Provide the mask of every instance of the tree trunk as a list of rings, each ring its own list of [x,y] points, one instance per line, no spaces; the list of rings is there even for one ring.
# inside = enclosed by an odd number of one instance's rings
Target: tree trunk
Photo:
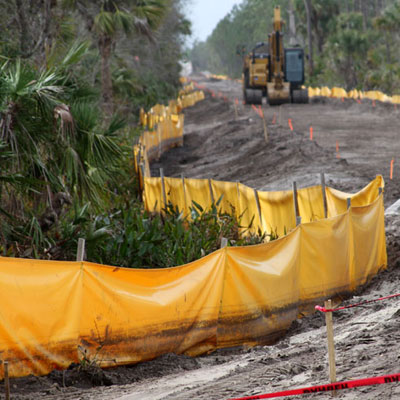
[[[102,103],[102,107],[105,117],[111,117],[113,110],[113,103],[112,82],[110,64],[111,56],[112,40],[110,36],[104,34],[99,37],[99,50],[101,58],[101,81]]]
[[[20,33],[20,51],[22,55],[29,53],[30,48],[31,36],[29,31],[29,27],[25,10],[26,5],[24,4],[22,0],[15,0],[16,7],[19,27]]]
[[[361,5],[361,9],[363,17],[363,31],[366,31],[367,27],[368,15],[368,6],[366,2],[367,1],[363,1]]]
[[[309,71],[309,75],[312,76],[313,74],[313,45],[312,36],[311,15],[311,0],[304,0],[305,10],[306,10],[307,22],[307,27],[308,45],[308,49],[309,55],[308,53]]]
[[[293,46],[297,44],[297,40],[296,29],[295,18],[294,9],[292,0],[289,0],[289,5],[288,9],[289,17],[289,46]]]

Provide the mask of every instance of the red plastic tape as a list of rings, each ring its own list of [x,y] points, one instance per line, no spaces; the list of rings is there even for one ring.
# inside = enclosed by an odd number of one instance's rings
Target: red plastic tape
[[[354,388],[364,386],[368,386],[380,384],[392,383],[400,381],[400,372],[399,374],[383,375],[385,376],[366,378],[357,380],[349,381],[335,382],[337,383],[315,386],[291,390],[289,390],[273,393],[249,396],[248,397],[234,398],[228,400],[252,400],[272,398],[289,396],[306,394],[315,393],[327,392],[346,389]]]
[[[346,306],[344,306],[332,309],[327,309],[324,307],[317,305],[315,307],[316,310],[323,312],[330,312],[339,311],[345,309],[361,306],[370,303],[374,302],[381,301],[393,298],[398,297],[400,296],[400,294],[394,294],[388,296],[382,297],[375,299],[363,301],[362,302]]]

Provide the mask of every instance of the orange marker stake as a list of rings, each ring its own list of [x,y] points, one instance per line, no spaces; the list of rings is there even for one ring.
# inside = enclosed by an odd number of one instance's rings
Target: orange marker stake
[[[344,102],[344,97],[343,98],[342,96],[341,101]]]
[[[239,101],[237,97],[235,100],[236,105],[239,105]]]
[[[336,158],[340,159],[338,158],[340,158],[339,149],[339,144],[337,140],[336,142]]]
[[[313,128],[314,127],[310,126],[310,139],[312,142],[313,138]]]
[[[252,107],[255,112],[259,115],[259,112],[257,108],[253,103],[252,106]]]
[[[259,105],[258,109],[260,118],[264,118],[264,116],[261,106]]]
[[[394,159],[392,159],[390,163],[390,178],[392,181],[393,177],[393,173],[394,163]]]
[[[359,99],[357,99],[357,103],[360,104],[361,104],[361,100]]]
[[[372,106],[375,107],[376,105],[375,100],[372,101]]]
[[[273,115],[272,124],[275,124],[276,122],[276,114],[274,113]]]
[[[292,121],[289,117],[288,122],[288,124],[291,131],[293,131],[293,128]]]

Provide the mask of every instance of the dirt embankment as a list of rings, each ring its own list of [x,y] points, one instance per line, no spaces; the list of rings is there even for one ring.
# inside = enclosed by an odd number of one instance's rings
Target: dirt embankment
[[[251,107],[240,104],[236,119],[232,100],[241,98],[241,89],[238,83],[230,81],[216,81],[198,77],[199,82],[215,92],[216,98],[208,94],[206,100],[185,111],[185,134],[183,147],[171,150],[152,166],[152,174],[156,176],[161,166],[166,176],[180,176],[238,181],[260,190],[288,190],[295,180],[299,187],[320,183],[320,172],[325,172],[328,185],[350,192],[358,191],[378,174],[382,174],[386,181],[385,202],[387,207],[400,197],[400,166],[396,160],[393,180],[389,180],[390,160],[400,151],[399,130],[399,111],[392,106],[364,101],[360,104],[349,100],[316,99],[307,105],[286,104],[280,107],[263,106],[268,124],[269,140],[266,144],[261,120]],[[217,400],[319,384],[328,383],[328,366],[324,315],[317,313],[295,322],[289,332],[274,346],[226,349],[195,359],[183,356],[167,355],[153,361],[133,366],[100,371],[95,368],[81,372],[82,366],[74,366],[64,373],[55,372],[46,377],[31,377],[11,381],[12,399],[126,399]],[[400,336],[400,304],[398,298],[344,311],[334,315],[335,336],[338,380],[354,379],[398,372],[399,356],[396,350]],[[400,278],[400,218],[394,214],[386,219],[389,268],[351,298],[343,301],[345,305],[398,292]],[[400,385],[388,384],[339,392],[339,399],[395,399],[400,398]],[[330,393],[302,396],[306,398],[331,399]],[[309,138],[309,126],[313,127],[313,142]],[[293,124],[293,133],[287,125],[290,117]],[[228,103],[218,93],[228,98]]]

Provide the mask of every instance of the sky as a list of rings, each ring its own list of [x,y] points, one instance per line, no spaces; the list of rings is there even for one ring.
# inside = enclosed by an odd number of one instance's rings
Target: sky
[[[192,43],[196,40],[204,41],[211,33],[221,19],[222,19],[230,12],[234,5],[240,4],[243,0],[190,0],[186,8],[186,15],[191,21],[193,34],[190,42]]]

